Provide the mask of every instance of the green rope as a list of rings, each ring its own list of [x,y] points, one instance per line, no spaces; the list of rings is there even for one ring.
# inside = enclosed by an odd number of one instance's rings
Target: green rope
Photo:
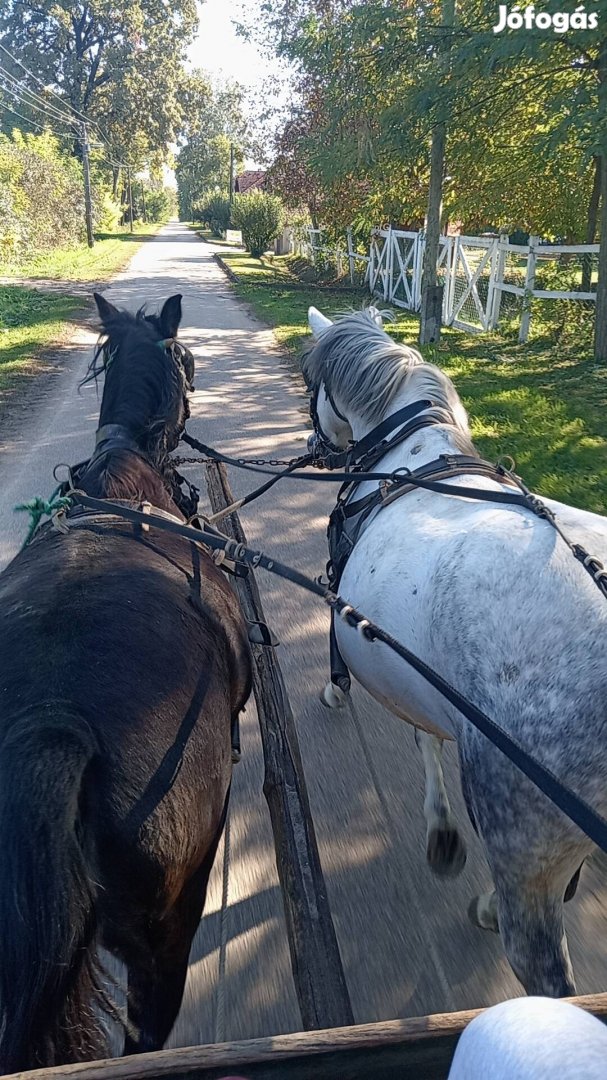
[[[51,515],[58,511],[66,509],[71,505],[71,498],[68,496],[57,496],[61,488],[61,484],[53,493],[50,498],[46,500],[38,496],[26,503],[17,505],[14,509],[15,512],[29,512],[31,520],[29,529],[21,550],[27,546],[30,542],[41,521],[42,517]]]

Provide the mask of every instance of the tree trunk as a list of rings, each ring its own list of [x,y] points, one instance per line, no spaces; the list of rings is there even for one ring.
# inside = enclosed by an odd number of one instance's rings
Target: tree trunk
[[[443,181],[445,161],[445,149],[447,129],[446,122],[443,118],[434,128],[432,138],[430,175],[425,244],[421,291],[421,314],[419,340],[421,345],[439,341],[442,315],[441,291],[437,288],[437,267],[441,226]],[[449,28],[453,26],[455,15],[455,0],[442,0],[441,13],[441,23],[443,28]],[[448,56],[451,46],[451,34],[447,33],[441,50],[444,55],[442,59],[443,73],[450,62]]]
[[[599,85],[598,92],[598,125],[601,153],[601,202],[600,225],[600,242],[597,289],[596,294],[595,319],[594,359],[597,364],[607,364],[607,39],[601,43],[598,68]]]
[[[422,287],[420,331],[420,344],[426,344],[440,340],[441,319],[436,277],[439,247],[442,207],[442,190],[444,166],[446,133],[446,123],[441,123],[435,127],[432,138],[430,179],[422,277]]]
[[[607,155],[604,149],[601,164],[601,203],[600,226],[600,243],[597,290],[596,297],[594,357],[596,363],[607,364]]]
[[[593,158],[594,172],[592,190],[589,202],[587,221],[587,226],[585,242],[592,245],[595,241],[601,190],[601,157],[595,154]],[[593,255],[585,255],[582,261],[582,270],[581,291],[586,292],[591,291],[591,282]]]

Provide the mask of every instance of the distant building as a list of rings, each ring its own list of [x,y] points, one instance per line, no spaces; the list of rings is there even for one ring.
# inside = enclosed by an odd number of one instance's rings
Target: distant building
[[[254,191],[266,191],[267,175],[266,171],[252,170],[247,170],[237,177],[235,183],[235,193],[244,194]]]

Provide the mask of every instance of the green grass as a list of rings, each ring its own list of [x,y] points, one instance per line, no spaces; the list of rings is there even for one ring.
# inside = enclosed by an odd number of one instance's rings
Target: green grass
[[[69,322],[83,305],[83,299],[66,292],[48,293],[17,284],[0,285],[0,391],[13,386],[20,375],[32,370],[35,360],[48,348],[64,339],[69,326]],[[61,249],[9,268],[0,265],[0,275],[31,279],[32,283],[39,279],[80,282],[97,282],[109,279],[125,267],[141,243],[155,235],[161,225],[137,225],[133,234],[126,230],[111,234],[100,234],[91,250],[84,244],[75,248]]]
[[[0,276],[11,276],[21,278],[62,280],[69,281],[101,281],[109,278],[124,268],[141,243],[154,237],[160,228],[161,224],[135,224],[133,234],[127,229],[110,234],[98,233],[92,250],[85,244],[69,248],[59,248],[52,252],[8,266],[0,265]]]
[[[225,248],[230,250],[234,250],[234,245],[221,238],[214,235],[210,229],[204,228],[197,224],[193,223],[188,223],[188,227],[194,231],[198,236],[212,244],[221,248]]]
[[[67,323],[82,305],[82,299],[67,295],[46,294],[18,286],[0,286],[0,390],[5,390],[13,384],[15,379],[40,353],[44,348],[61,340],[64,335]]]
[[[584,344],[575,347],[576,334],[558,347],[543,332],[541,323],[536,319],[533,340],[524,346],[500,335],[469,335],[444,328],[440,346],[421,349],[427,360],[440,366],[452,379],[469,414],[473,437],[480,454],[492,461],[509,454],[529,486],[547,496],[603,514],[607,505],[607,370],[594,366],[588,335],[579,335]],[[297,290],[280,285],[266,264],[238,252],[221,255],[239,279],[235,288],[256,314],[274,328],[277,339],[295,358],[308,335],[307,308],[313,304],[329,315],[363,304],[365,293],[304,287]],[[387,329],[399,342],[417,345],[418,318],[400,311]]]

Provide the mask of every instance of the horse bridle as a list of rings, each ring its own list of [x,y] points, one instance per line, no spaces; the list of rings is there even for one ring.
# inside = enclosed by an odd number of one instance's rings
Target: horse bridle
[[[318,399],[321,385],[320,381],[317,386],[311,390],[310,409],[310,414],[315,434],[308,439],[308,450],[318,462],[326,458],[328,454],[343,454],[343,449],[335,444],[323,430],[318,412]],[[348,420],[338,408],[328,387],[324,383],[324,392],[336,416],[345,423],[349,424]]]

